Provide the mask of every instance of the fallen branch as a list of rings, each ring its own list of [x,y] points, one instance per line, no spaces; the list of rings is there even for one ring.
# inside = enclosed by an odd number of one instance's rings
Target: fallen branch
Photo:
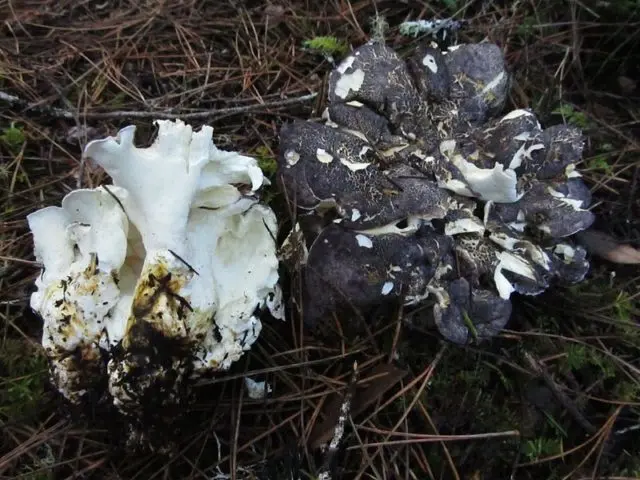
[[[335,468],[337,454],[341,447],[341,443],[344,435],[345,425],[351,413],[351,405],[355,390],[358,377],[358,371],[357,362],[354,362],[352,375],[344,394],[341,404],[339,417],[334,429],[333,436],[325,453],[324,461],[321,469],[317,476],[318,480],[331,480],[333,477],[333,471]]]
[[[4,102],[13,108],[19,108],[34,115],[42,115],[71,120],[78,118],[98,120],[99,119],[114,119],[125,118],[146,119],[150,118],[172,120],[185,120],[202,119],[210,117],[232,115],[289,106],[307,102],[317,97],[317,92],[297,97],[268,102],[240,106],[206,110],[184,113],[176,113],[172,110],[166,111],[122,111],[100,112],[75,112],[55,107],[32,104],[16,96],[0,91],[0,102]]]

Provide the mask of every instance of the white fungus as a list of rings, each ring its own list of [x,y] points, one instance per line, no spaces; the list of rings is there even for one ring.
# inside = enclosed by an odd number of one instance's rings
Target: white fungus
[[[394,284],[395,283],[388,281],[384,283],[382,287],[381,294],[384,296],[388,295],[393,289],[394,288]]]
[[[348,167],[352,172],[354,172],[365,169],[372,163],[368,162],[352,162],[345,158],[340,158],[340,162],[344,165]]]
[[[358,234],[355,236],[359,246],[365,248],[373,248],[373,243],[371,239],[367,236],[362,234]]]
[[[265,381],[256,381],[249,377],[244,377],[245,384],[249,398],[253,400],[261,400],[265,398],[268,394],[272,393],[272,387]]]
[[[322,149],[317,149],[316,154],[317,160],[322,163],[331,163],[333,160],[333,156],[326,152],[326,150]]]
[[[293,150],[290,150],[285,153],[285,157],[289,166],[294,166],[300,159],[300,154]]]
[[[364,81],[365,75],[364,71],[361,69],[357,69],[351,73],[346,73],[341,76],[336,85],[335,94],[345,100],[351,91],[359,91]]]
[[[275,242],[277,223],[274,212],[257,200],[257,192],[267,181],[254,158],[218,149],[212,141],[212,128],[206,125],[198,131],[179,121],[157,121],[158,136],[148,149],[134,146],[135,126],[124,127],[116,136],[89,142],[83,155],[101,165],[113,180],[113,185],[72,191],[63,199],[61,207],[46,207],[27,216],[34,241],[35,256],[45,269],[37,279],[30,306],[44,319],[43,344],[51,361],[53,382],[60,393],[75,404],[107,380],[112,401],[122,412],[145,408],[138,403],[156,380],[171,375],[176,385],[166,387],[164,402],[178,402],[188,374],[194,379],[201,374],[226,369],[249,349],[261,332],[261,321],[255,314],[257,308],[270,310],[276,318],[284,319]],[[153,337],[180,346],[179,353],[153,349]],[[128,355],[131,348],[149,353]]]
[[[427,54],[423,57],[422,62],[422,64],[428,68],[432,73],[437,73],[438,71],[438,66],[436,61],[433,55],[429,54]]]

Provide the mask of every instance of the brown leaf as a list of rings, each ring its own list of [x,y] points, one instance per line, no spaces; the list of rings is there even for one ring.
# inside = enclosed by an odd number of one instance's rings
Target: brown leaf
[[[576,236],[579,243],[589,252],[611,262],[619,264],[640,264],[640,251],[629,245],[619,243],[611,236],[603,232],[590,229],[579,233]]]
[[[355,416],[361,413],[367,408],[374,403],[395,385],[399,382],[409,373],[391,364],[380,364],[371,370],[358,386],[365,386],[363,391],[358,391],[352,406],[352,415]]]
[[[284,19],[286,12],[284,7],[280,5],[276,5],[270,4],[265,7],[263,12],[264,16],[268,18],[270,26],[276,26]]]
[[[622,75],[618,77],[618,84],[623,94],[628,95],[632,94],[636,90],[637,84],[634,80],[626,76]]]

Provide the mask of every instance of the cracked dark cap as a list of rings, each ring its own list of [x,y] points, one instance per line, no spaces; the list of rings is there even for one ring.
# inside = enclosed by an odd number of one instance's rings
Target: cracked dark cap
[[[352,309],[366,310],[400,297],[408,305],[430,305],[436,325],[447,339],[460,343],[495,336],[511,316],[510,294],[537,295],[558,282],[580,282],[589,268],[584,250],[574,244],[570,236],[589,227],[595,218],[588,210],[591,197],[575,166],[582,156],[583,137],[576,128],[560,125],[543,129],[532,110],[524,108],[502,114],[510,82],[500,47],[489,43],[458,45],[441,51],[432,44],[419,45],[404,58],[387,46],[371,41],[350,53],[330,74],[328,100],[322,122],[298,121],[282,126],[277,177],[301,216],[319,217],[313,230],[301,228],[309,254],[303,267],[306,322],[314,326],[334,312]]]

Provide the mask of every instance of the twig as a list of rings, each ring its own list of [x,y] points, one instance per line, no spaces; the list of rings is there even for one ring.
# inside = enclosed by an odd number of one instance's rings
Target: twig
[[[539,375],[541,376],[549,388],[560,402],[574,418],[579,425],[590,434],[594,434],[597,430],[597,428],[587,420],[574,403],[567,395],[562,392],[556,383],[543,365],[528,352],[525,350],[524,355],[531,368]]]
[[[79,117],[86,119],[116,119],[125,118],[146,119],[151,118],[173,120],[179,119],[184,120],[202,119],[214,116],[232,115],[293,105],[309,101],[317,97],[317,92],[297,97],[268,102],[233,107],[205,110],[186,113],[176,113],[172,110],[166,111],[123,111],[101,112],[82,112],[81,114],[55,107],[43,106],[32,104],[16,96],[0,91],[0,102],[8,103],[11,107],[23,109],[35,115],[42,115],[73,120]]]
[[[345,425],[350,415],[351,409],[351,402],[354,394],[358,376],[358,369],[357,362],[353,363],[353,372],[349,383],[346,390],[341,404],[339,417],[335,427],[333,437],[330,442],[326,452],[322,468],[316,477],[320,480],[331,480],[332,476],[332,471],[334,468],[336,455],[341,446],[341,442],[344,435]]]
[[[32,261],[15,257],[0,255],[0,261],[5,261],[17,263],[34,267],[35,268],[40,268],[44,267],[42,263],[36,261]]]

